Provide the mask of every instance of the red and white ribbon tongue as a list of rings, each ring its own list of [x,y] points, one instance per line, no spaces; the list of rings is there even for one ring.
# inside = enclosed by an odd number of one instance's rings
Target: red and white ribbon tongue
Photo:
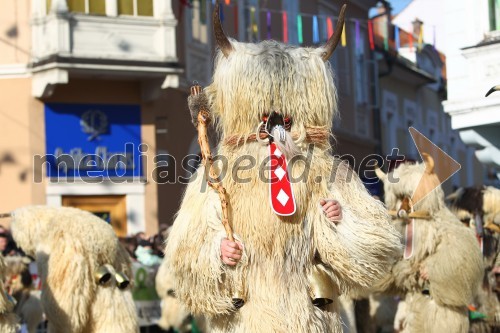
[[[289,216],[294,214],[296,210],[296,204],[287,168],[287,163],[285,155],[280,150],[274,142],[269,144],[270,160],[270,189],[271,207],[276,214],[283,216]]]
[[[414,219],[412,219],[406,224],[405,229],[405,236],[404,240],[405,244],[404,253],[404,259],[409,259],[413,255],[414,249],[414,243],[415,227],[415,223]]]

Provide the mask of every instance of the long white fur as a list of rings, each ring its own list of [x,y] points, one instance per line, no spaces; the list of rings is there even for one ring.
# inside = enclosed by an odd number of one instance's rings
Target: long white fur
[[[156,290],[162,301],[162,314],[158,324],[164,330],[174,329],[179,332],[191,332],[191,318],[189,310],[182,304],[176,296],[168,292],[171,290],[175,291],[175,281],[169,268],[166,261],[163,261],[158,270],[156,277]],[[201,316],[197,316],[195,320],[198,327],[203,332],[208,332],[208,327],[206,327],[204,318]]]
[[[316,308],[311,301],[307,276],[316,257],[326,266],[337,290],[345,292],[368,287],[385,274],[401,249],[398,234],[389,221],[389,217],[383,206],[372,198],[354,173],[349,181],[347,176],[353,172],[333,157],[327,141],[314,147],[312,163],[307,173],[303,162],[291,164],[289,173],[294,177],[305,175],[303,180],[292,185],[296,201],[296,213],[289,217],[276,216],[270,207],[269,184],[260,180],[259,166],[268,158],[269,149],[256,142],[249,142],[241,146],[219,146],[219,153],[228,160],[228,171],[223,182],[230,199],[230,220],[236,233],[244,246],[244,258],[235,269],[224,265],[220,257],[220,241],[223,234],[219,197],[207,186],[203,178],[204,168],[200,167],[187,189],[166,246],[165,258],[176,280],[175,290],[179,298],[193,313],[207,316],[211,332],[342,332],[337,299],[325,309]],[[219,52],[216,58],[216,68],[212,84],[205,89],[212,111],[218,116],[218,128],[223,138],[234,135],[244,137],[254,133],[263,115],[275,110],[292,119],[292,130],[305,139],[305,128],[317,126],[330,128],[337,110],[337,97],[330,65],[321,59],[322,49],[297,48],[270,41],[252,45],[232,41],[234,50],[227,59]],[[343,209],[343,220],[337,225],[329,221],[323,213],[319,203],[322,198],[337,198]],[[257,167],[238,171],[238,177],[249,180],[244,183],[234,181],[232,177],[235,165],[244,154],[255,158]],[[231,288],[242,287],[247,297],[245,305],[236,311],[231,305]],[[307,155],[307,143],[296,142],[302,154]]]
[[[11,226],[14,240],[27,254],[36,258],[42,287],[42,302],[49,324],[49,332],[96,333],[138,333],[137,317],[130,290],[119,290],[113,277],[106,285],[100,286],[96,283],[95,273],[100,266],[105,265],[130,277],[130,260],[125,250],[121,247],[112,227],[93,214],[75,208],[63,207],[30,206],[14,210]]]
[[[443,192],[440,186],[415,205],[415,210],[427,211],[433,218],[430,220],[415,219],[415,231],[414,238],[415,248],[413,256],[409,260],[400,259],[394,266],[391,273],[381,285],[381,289],[406,295],[405,332],[467,332],[468,322],[466,307],[473,300],[483,276],[483,265],[479,247],[473,232],[464,226],[445,206]],[[392,177],[383,177],[385,193],[385,199],[388,209],[397,210],[403,197],[412,195],[422,177],[435,176],[424,174],[425,165],[421,164],[402,164],[392,172]],[[426,268],[429,278],[430,298],[421,294],[425,281],[419,277],[422,266]],[[405,222],[400,220],[395,223],[403,236]]]
[[[491,186],[487,186],[483,192],[483,210],[485,214],[484,219],[485,224],[490,223],[494,223],[500,226],[500,189]]]

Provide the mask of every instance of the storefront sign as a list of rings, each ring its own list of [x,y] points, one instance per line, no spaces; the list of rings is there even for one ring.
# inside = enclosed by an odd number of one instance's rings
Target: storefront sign
[[[134,105],[104,105],[82,104],[51,104],[45,104],[45,112],[47,176],[51,178],[58,177],[76,178],[129,177],[138,177],[142,176],[140,143],[141,145],[141,127],[140,106]]]

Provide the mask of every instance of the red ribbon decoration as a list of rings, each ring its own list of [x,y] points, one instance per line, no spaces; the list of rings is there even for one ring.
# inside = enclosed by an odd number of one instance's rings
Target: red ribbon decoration
[[[282,216],[289,216],[294,214],[296,210],[296,206],[292,188],[289,177],[286,158],[274,142],[269,145],[270,161],[270,191],[271,207],[276,214]]]
[[[284,43],[288,43],[288,34],[287,17],[287,13],[285,12],[284,11],[282,15],[283,23],[283,41]]]
[[[328,39],[332,36],[334,32],[333,25],[332,21],[330,17],[328,17],[327,20],[327,39]]]
[[[369,39],[370,49],[373,51],[375,49],[373,33],[373,24],[372,20],[368,20],[368,29]]]

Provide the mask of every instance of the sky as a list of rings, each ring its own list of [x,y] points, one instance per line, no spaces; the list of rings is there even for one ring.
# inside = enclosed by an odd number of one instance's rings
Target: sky
[[[407,4],[411,2],[411,0],[389,0],[390,3],[393,8],[393,15],[398,14],[401,10],[405,8]]]

